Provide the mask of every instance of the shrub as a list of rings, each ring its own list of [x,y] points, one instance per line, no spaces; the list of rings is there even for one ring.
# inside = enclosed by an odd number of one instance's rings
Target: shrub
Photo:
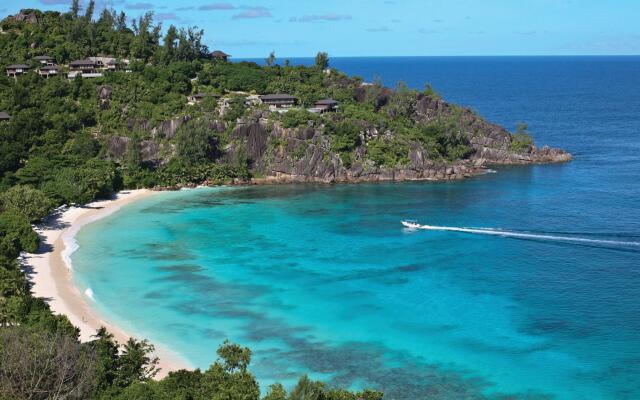
[[[90,352],[73,338],[65,335],[29,331],[23,327],[0,328],[0,398],[23,399],[47,399],[56,398],[79,399],[88,398],[95,373],[94,357]]]
[[[510,150],[516,152],[523,152],[528,151],[530,147],[534,144],[533,140],[531,136],[527,134],[514,134],[511,136],[512,140],[510,146]]]
[[[305,109],[292,109],[282,115],[281,120],[283,128],[293,128],[302,126],[306,126],[311,121],[317,121],[320,117],[316,114],[314,114]]]
[[[43,192],[26,185],[16,185],[0,195],[0,206],[5,211],[23,215],[29,222],[35,222],[47,216],[52,210],[54,203]]]
[[[407,144],[397,139],[388,140],[383,138],[378,138],[368,142],[367,153],[370,159],[380,166],[393,167],[399,165],[407,164],[409,160],[408,155],[409,149]]]
[[[38,248],[39,237],[32,229],[28,219],[21,214],[18,213],[5,211],[0,216],[0,239],[4,243],[2,247],[13,246],[17,252],[24,251],[34,253]]]

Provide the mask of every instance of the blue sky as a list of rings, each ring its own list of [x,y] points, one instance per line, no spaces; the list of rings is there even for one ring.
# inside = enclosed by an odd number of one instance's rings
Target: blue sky
[[[312,56],[320,49],[333,56],[463,55],[517,55],[640,54],[640,0],[322,0],[240,0],[236,1],[196,0],[98,0],[98,7],[111,6],[133,17],[151,9],[164,25],[197,26],[205,29],[206,42],[211,49],[221,49],[237,57],[265,57],[273,49],[279,57]],[[43,9],[67,10],[70,0],[0,0],[0,14],[15,13],[19,8],[35,7]]]

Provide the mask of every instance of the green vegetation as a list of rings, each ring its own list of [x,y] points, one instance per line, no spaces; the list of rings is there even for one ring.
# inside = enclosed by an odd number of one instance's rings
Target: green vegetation
[[[510,146],[510,150],[516,152],[521,152],[528,151],[534,143],[533,139],[528,132],[528,125],[525,123],[518,123],[516,127],[516,134],[511,135],[512,139]]]
[[[298,110],[292,110],[282,115],[281,118],[282,126],[285,128],[293,128],[305,126],[308,126],[319,119],[318,115],[310,112],[305,109],[300,109]]]
[[[329,58],[328,53],[324,52],[318,52],[315,58],[315,65],[319,68],[323,70],[327,69],[329,66]]]

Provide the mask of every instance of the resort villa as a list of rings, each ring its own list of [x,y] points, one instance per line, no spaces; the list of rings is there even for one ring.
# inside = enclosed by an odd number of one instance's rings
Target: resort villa
[[[108,56],[99,56],[97,57],[89,57],[84,60],[77,60],[70,63],[69,66],[70,70],[67,76],[72,79],[79,74],[84,78],[90,78],[101,77],[103,71],[109,71],[113,72],[118,71],[128,71],[129,60],[122,60]]]
[[[214,94],[198,93],[187,96],[188,104],[193,105],[201,103],[205,98],[210,97],[220,97]]]
[[[89,57],[83,60],[75,60],[68,64],[69,71],[67,75],[69,79],[73,79],[78,75],[84,78],[93,78],[103,76],[102,71],[122,71],[129,72],[129,60],[122,60],[107,56],[100,56],[98,57]],[[63,67],[55,65],[53,57],[44,55],[33,57],[32,60],[40,64],[40,68],[38,68],[38,74],[42,77],[47,78],[60,75],[63,71]],[[8,77],[16,77],[22,75],[30,70],[32,66],[25,64],[14,64],[6,66],[6,73]]]
[[[38,61],[41,65],[48,66],[54,66],[55,64],[54,60],[52,57],[44,55],[40,56],[37,56],[33,58],[33,60]]]
[[[268,105],[270,109],[274,111],[279,110],[287,110],[294,106],[297,102],[297,97],[287,94],[270,94],[266,95],[260,96],[261,103]]]
[[[128,66],[128,62],[127,60],[123,60],[111,59],[106,62],[106,70],[109,71],[113,72],[118,71],[129,71]]]
[[[48,78],[51,76],[57,76],[59,72],[59,67],[54,65],[49,65],[39,68],[38,72],[41,77]]]
[[[8,77],[14,77],[14,78],[21,75],[25,73],[31,68],[29,65],[23,64],[13,64],[6,67],[6,73]]]
[[[230,56],[230,55],[225,53],[225,52],[218,50],[211,52],[210,55],[213,60],[216,60],[227,61]]]
[[[82,77],[92,78],[90,77],[100,77],[103,75],[98,71],[99,67],[97,62],[90,59],[80,60],[72,61],[69,65],[70,70],[68,74],[68,78],[72,79],[79,75]]]
[[[12,118],[11,117],[7,112],[1,111],[0,112],[0,122],[7,121],[8,121]]]
[[[330,99],[324,99],[316,102],[314,107],[308,110],[311,112],[319,113],[321,114],[323,113],[335,111],[337,109],[338,103],[336,100]]]

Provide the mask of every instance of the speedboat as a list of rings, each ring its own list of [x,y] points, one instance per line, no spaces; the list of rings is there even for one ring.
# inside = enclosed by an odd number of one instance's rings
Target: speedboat
[[[402,220],[401,222],[403,226],[409,229],[420,229],[421,227],[421,225],[415,220]]]

